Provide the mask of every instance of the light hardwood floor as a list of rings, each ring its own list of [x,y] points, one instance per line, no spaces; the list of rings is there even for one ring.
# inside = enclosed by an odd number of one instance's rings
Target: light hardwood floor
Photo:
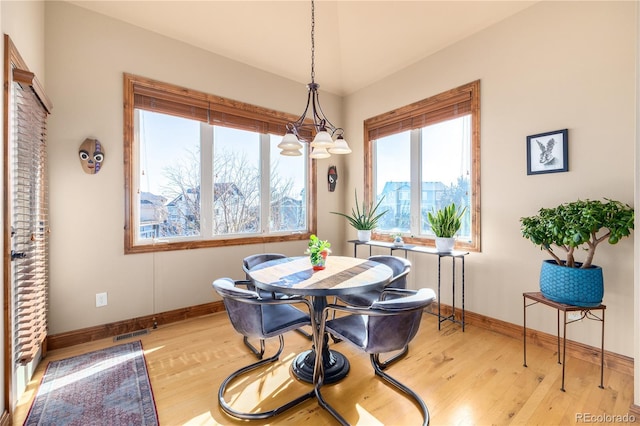
[[[578,416],[627,415],[633,399],[633,377],[604,368],[604,389],[598,388],[600,377],[599,366],[567,356],[565,392],[560,391],[562,369],[555,352],[528,344],[527,357],[528,368],[523,367],[522,341],[469,325],[463,334],[459,325],[446,322],[438,332],[436,317],[424,314],[423,322],[406,358],[388,369],[389,373],[419,393],[429,407],[432,425],[567,425],[580,423]],[[226,314],[222,312],[204,317],[164,326],[138,338],[142,341],[161,425],[261,424],[261,422],[242,422],[228,417],[218,408],[217,395],[219,384],[231,372],[256,360],[242,344],[242,338],[232,329]],[[332,347],[348,357],[352,366],[349,375],[339,383],[323,387],[323,395],[352,425],[411,425],[421,423],[420,414],[413,404],[375,376],[367,355],[341,341]],[[248,410],[259,407],[271,408],[284,398],[304,393],[311,387],[292,378],[289,367],[294,356],[311,344],[296,332],[285,335],[285,349],[279,362],[240,382],[228,392],[227,397],[236,407]],[[48,362],[125,342],[106,339],[50,352],[38,368],[14,413],[14,424],[22,425]],[[312,399],[264,424],[291,424],[334,425],[334,419]],[[277,338],[266,349],[274,351]]]

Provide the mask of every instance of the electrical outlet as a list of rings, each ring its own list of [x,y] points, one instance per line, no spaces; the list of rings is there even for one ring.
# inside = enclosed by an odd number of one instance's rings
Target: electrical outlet
[[[102,307],[107,305],[108,304],[107,293],[105,292],[103,293],[97,293],[96,296],[96,307]]]
[[[580,320],[582,316],[582,313],[578,311],[570,311],[572,312],[567,312],[567,320],[569,321],[573,321]]]

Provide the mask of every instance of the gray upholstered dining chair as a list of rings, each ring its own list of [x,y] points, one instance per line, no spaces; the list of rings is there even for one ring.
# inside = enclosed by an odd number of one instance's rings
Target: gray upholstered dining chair
[[[422,412],[424,426],[429,424],[429,414],[427,406],[417,393],[383,371],[386,367],[379,359],[379,354],[394,351],[407,347],[418,331],[424,309],[436,300],[435,291],[424,288],[417,291],[391,288],[384,291],[380,300],[375,302],[369,307],[356,307],[331,304],[326,306],[323,312],[319,330],[321,335],[326,332],[336,335],[370,354],[370,358],[375,374],[394,386],[412,399]],[[320,405],[328,411],[343,425],[349,424],[323,397],[320,390],[323,384],[324,375],[321,348],[317,351],[314,375],[314,385],[315,393]],[[328,320],[330,311],[346,314],[333,319]],[[403,297],[386,299],[387,295],[403,295]]]
[[[372,260],[386,265],[392,269],[393,273],[391,280],[383,289],[374,289],[354,294],[337,296],[337,300],[350,306],[368,307],[373,303],[378,301],[384,289],[393,288],[405,289],[407,285],[407,277],[411,269],[411,262],[405,258],[389,255],[370,256],[367,260]],[[385,367],[403,357],[408,350],[408,346],[406,346],[381,364]],[[334,341],[339,341],[338,336],[332,335]],[[397,296],[387,296],[391,298]],[[335,318],[335,310],[333,314]]]
[[[259,292],[263,298],[276,295],[256,289],[248,273],[249,270],[259,264],[272,260],[286,258],[286,255],[278,253],[260,253],[245,257],[243,260],[243,270],[246,276],[246,281],[236,281],[236,284],[240,284],[245,286],[250,290]],[[248,336],[243,336],[243,342],[258,359],[262,359],[265,351],[265,344],[264,339],[259,339],[259,349],[250,342]]]
[[[236,418],[251,420],[265,419],[279,414],[314,396],[314,390],[305,393],[274,409],[248,413],[236,410],[224,398],[228,386],[238,377],[262,366],[277,361],[284,348],[284,341],[283,334],[304,325],[310,325],[315,326],[315,321],[311,314],[313,307],[310,301],[304,298],[296,297],[289,297],[285,299],[269,298],[263,299],[259,293],[236,286],[236,282],[230,278],[221,278],[214,281],[212,285],[215,290],[223,299],[228,316],[235,330],[246,337],[258,338],[262,340],[274,337],[279,337],[279,348],[275,355],[244,367],[230,374],[220,385],[218,395],[218,402],[224,412]],[[294,305],[304,305],[304,311],[293,306]]]
[[[251,281],[248,271],[256,266],[268,261],[286,258],[286,255],[279,253],[260,253],[245,257],[243,260],[243,269],[246,275],[246,280]],[[260,341],[260,350],[256,349],[245,337],[244,340],[245,345],[259,358],[261,357],[264,352],[264,341]],[[278,293],[271,293],[253,288],[257,291],[264,297],[268,297],[267,295],[278,298],[285,298],[290,296]],[[313,335],[300,328],[295,330],[311,341]]]
[[[384,288],[406,288],[407,282],[407,276],[411,269],[411,262],[407,259],[400,257],[388,255],[375,255],[367,259],[384,264],[392,269],[393,275],[390,281]],[[369,306],[374,302],[379,300],[382,290],[374,290],[376,289],[352,294],[339,296],[338,299],[344,303],[353,306]]]
[[[288,256],[278,253],[260,253],[245,257],[243,260],[243,269],[246,275],[246,280],[251,280],[247,272],[254,267],[262,263],[273,260],[285,258]]]

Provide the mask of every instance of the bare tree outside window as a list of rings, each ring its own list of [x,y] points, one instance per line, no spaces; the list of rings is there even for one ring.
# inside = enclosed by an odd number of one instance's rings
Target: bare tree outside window
[[[225,150],[214,157],[214,234],[229,234],[253,232],[258,232],[260,224],[260,171],[248,161],[246,155],[234,153]]]
[[[166,204],[167,218],[161,227],[160,237],[199,235],[200,231],[200,154],[185,148],[186,157],[180,159],[174,164],[163,169],[163,174],[166,182],[162,187],[162,195],[170,201]]]
[[[213,235],[236,234],[258,232],[260,225],[260,184],[261,180],[259,169],[251,164],[245,155],[227,150],[223,150],[214,157]],[[160,237],[190,236],[198,235],[200,231],[201,214],[200,177],[200,153],[185,149],[186,155],[173,165],[163,168],[163,176],[165,183],[161,189],[162,197],[171,201],[166,203],[166,218],[160,229]],[[271,228],[281,230],[298,227],[305,218],[300,215],[305,211],[299,208],[302,202],[300,195],[296,197],[292,192],[294,185],[292,179],[281,176],[277,165],[271,169]],[[286,213],[292,209],[281,206],[289,207],[290,199],[296,204],[294,216]],[[290,222],[293,217],[295,222]]]

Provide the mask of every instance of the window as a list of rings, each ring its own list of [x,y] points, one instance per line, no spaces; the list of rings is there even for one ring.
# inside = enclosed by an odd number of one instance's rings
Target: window
[[[286,123],[297,119],[286,114],[130,75],[125,73],[125,170],[126,204],[125,253],[131,253],[307,239],[315,225],[314,204],[314,165],[307,155],[296,157],[281,156],[277,147],[286,128]]]
[[[400,232],[406,235],[404,241],[429,245],[434,245],[434,238],[426,214],[454,202],[457,206],[467,208],[457,235],[456,248],[474,250],[480,250],[480,131],[480,109],[479,80],[432,97],[369,119],[365,121],[365,165],[365,183],[367,200],[381,201],[380,209],[388,212],[380,219],[377,234],[392,234]]]

